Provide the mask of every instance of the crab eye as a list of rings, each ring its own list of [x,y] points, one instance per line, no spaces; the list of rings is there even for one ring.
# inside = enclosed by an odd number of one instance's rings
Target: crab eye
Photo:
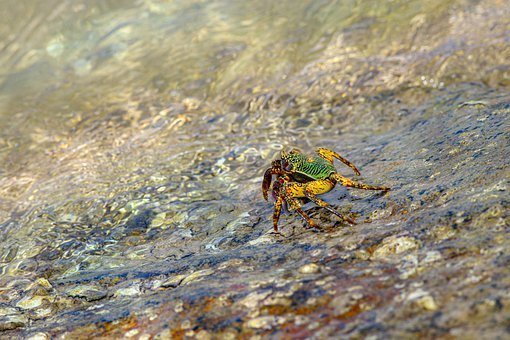
[[[283,170],[288,171],[292,171],[293,169],[293,165],[289,163],[289,162],[285,160],[282,164]]]

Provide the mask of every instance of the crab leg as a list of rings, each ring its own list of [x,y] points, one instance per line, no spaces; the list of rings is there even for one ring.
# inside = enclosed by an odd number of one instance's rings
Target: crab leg
[[[262,190],[263,196],[266,201],[268,200],[268,191],[270,187],[273,173],[272,170],[272,168],[270,168],[265,171],[262,183]]]
[[[355,165],[335,152],[331,150],[324,148],[318,148],[316,152],[322,157],[329,161],[332,165],[333,163],[333,158],[335,158],[351,168],[355,173],[355,174],[359,176],[360,174],[359,170],[357,169]]]
[[[309,226],[314,228],[319,229],[319,227],[308,215],[301,207],[298,201],[295,199],[286,195],[286,199],[289,204],[291,209],[289,210],[296,210],[300,215],[308,224]]]
[[[326,202],[317,197],[311,190],[307,189],[306,190],[306,197],[310,199],[312,201],[319,206],[324,208],[339,217],[343,220],[346,221],[351,224],[356,224],[356,222],[352,219],[343,215],[335,210]]]
[[[377,186],[373,186],[357,182],[344,177],[337,173],[331,176],[331,178],[338,182],[342,185],[347,187],[351,187],[360,189],[369,190],[378,190],[387,191],[392,190],[388,187]]]
[[[283,199],[282,195],[279,195],[277,198],[274,206],[273,221],[274,232],[277,233],[278,233],[278,223],[280,216],[283,203]]]
[[[268,192],[271,185],[272,176],[277,175],[284,174],[284,173],[281,169],[281,161],[279,160],[274,160],[271,167],[265,171],[262,183],[262,190],[263,196],[266,201],[268,200]]]
[[[309,225],[314,228],[319,229],[320,229],[318,225],[302,210],[303,209],[299,207],[295,209]]]

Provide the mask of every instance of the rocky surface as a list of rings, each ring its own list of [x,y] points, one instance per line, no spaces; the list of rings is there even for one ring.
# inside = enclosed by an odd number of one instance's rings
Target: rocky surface
[[[182,338],[221,339],[256,336],[278,338],[376,338],[445,337],[504,338],[509,336],[510,308],[509,166],[510,124],[508,3],[484,0],[476,4],[450,2],[433,9],[400,10],[398,21],[405,29],[389,24],[391,10],[361,18],[354,15],[341,27],[318,40],[312,54],[292,71],[281,63],[277,80],[262,73],[257,81],[234,71],[245,66],[241,47],[223,50],[216,58],[230,58],[229,72],[214,74],[216,87],[199,77],[176,91],[171,84],[134,90],[127,95],[128,104],[109,93],[100,102],[69,104],[77,112],[51,133],[35,126],[31,132],[32,142],[20,143],[22,150],[6,148],[0,186],[3,219],[0,226],[0,337],[33,339],[111,337],[150,339]],[[393,188],[386,194],[338,187],[321,197],[359,222],[354,227],[310,203],[304,207],[323,230],[308,230],[297,214],[284,211],[279,223],[284,236],[272,234],[272,202],[264,202],[260,188],[263,172],[282,148],[297,147],[309,153],[319,146],[331,148],[353,162],[361,171],[360,181]],[[272,48],[292,48],[292,42],[284,40]],[[340,172],[350,177],[350,169],[337,165]],[[90,82],[96,85],[100,72],[96,70]],[[201,35],[223,36],[204,30]],[[65,96],[65,85],[57,96]]]

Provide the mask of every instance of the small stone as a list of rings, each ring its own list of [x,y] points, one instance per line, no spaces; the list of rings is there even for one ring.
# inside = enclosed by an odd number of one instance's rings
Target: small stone
[[[262,316],[249,320],[246,324],[249,328],[260,329],[270,329],[277,325],[279,319],[275,316]]]
[[[179,286],[186,276],[187,275],[177,275],[172,277],[160,284],[160,287],[167,288],[175,288]]]
[[[394,254],[399,254],[411,250],[417,249],[420,245],[418,241],[412,237],[404,236],[399,237],[391,236],[392,237],[385,238],[382,242],[373,252],[371,258],[384,258]]]
[[[421,289],[419,289],[409,294],[407,298],[407,301],[411,301],[413,302],[418,306],[426,310],[430,311],[434,311],[438,309],[438,307],[433,298],[428,292]]]
[[[38,308],[34,310],[33,311],[33,316],[34,316],[39,319],[40,318],[44,318],[50,316],[54,311],[55,310],[51,304],[50,306],[49,306],[42,308]]]
[[[181,283],[183,285],[187,284],[193,281],[195,281],[202,277],[210,275],[214,273],[214,270],[210,269],[206,269],[204,270],[200,270],[193,273],[189,275],[185,278],[183,280]]]
[[[124,334],[126,338],[127,337],[128,338],[136,336],[140,331],[139,329],[133,329],[131,330],[130,330]]]
[[[49,290],[53,288],[51,284],[47,279],[43,278],[38,278],[36,281],[36,283],[45,289]]]
[[[449,239],[455,236],[456,233],[454,229],[450,226],[437,226],[430,231],[430,234],[438,241]]]
[[[5,316],[1,316],[0,319],[0,331],[12,330],[18,328],[23,327],[27,324],[28,320],[28,318],[22,315],[7,315]]]
[[[293,301],[291,299],[284,297],[279,297],[271,296],[264,300],[263,304],[266,306],[280,306],[287,307],[291,306]]]
[[[320,270],[320,266],[314,263],[311,263],[301,266],[298,271],[303,274],[311,274],[318,273]]]
[[[8,315],[14,315],[19,313],[18,309],[15,308],[5,304],[0,304],[0,317]]]
[[[181,312],[184,310],[183,306],[183,304],[184,306],[183,301],[179,300],[177,300],[175,304],[174,310],[176,313],[180,313]]]
[[[428,251],[425,256],[425,257],[422,261],[422,263],[431,263],[436,262],[442,260],[442,256],[440,252],[435,250],[433,251]]]
[[[99,287],[92,285],[79,285],[81,286],[74,287],[66,291],[66,294],[71,297],[84,298],[87,302],[95,301],[99,300],[107,296],[107,292]]]
[[[189,329],[191,328],[191,324],[190,320],[187,319],[185,320],[181,323],[181,329]]]
[[[425,297],[418,298],[415,302],[417,305],[425,309],[430,311],[434,311],[438,309],[437,305],[434,300],[431,296],[423,296]]]
[[[136,285],[128,287],[119,289],[114,293],[114,297],[135,296],[136,296],[141,294],[140,287]]]
[[[339,295],[330,301],[329,305],[334,311],[334,315],[339,316],[343,315],[347,313],[358,303],[357,301],[363,298],[363,294],[356,292],[357,293]]]
[[[258,293],[260,292],[253,292],[241,300],[239,303],[249,309],[252,309],[256,307],[259,303],[262,300],[269,296],[272,292],[271,290]]]
[[[156,340],[171,339],[172,337],[172,333],[170,329],[169,328],[165,328],[154,335],[153,339]]]
[[[161,214],[157,214],[151,222],[151,227],[158,227],[162,225],[166,222],[166,213],[159,213]]]
[[[212,339],[211,333],[210,335],[206,330],[202,330],[195,334],[197,340],[208,340]]]
[[[355,255],[356,259],[362,260],[364,261],[369,259],[370,257],[370,256],[369,252],[363,249],[362,250],[358,250],[354,252],[354,257]]]
[[[41,296],[35,295],[33,296],[26,296],[20,300],[16,303],[16,306],[23,309],[34,309],[42,305],[44,301],[48,299],[48,297],[46,296]]]
[[[28,336],[26,339],[27,340],[46,340],[50,339],[50,336],[46,333],[42,332],[38,332]]]
[[[268,244],[272,244],[277,242],[277,240],[275,236],[270,234],[263,234],[263,235],[259,237],[248,242],[248,245],[254,246],[259,245]]]

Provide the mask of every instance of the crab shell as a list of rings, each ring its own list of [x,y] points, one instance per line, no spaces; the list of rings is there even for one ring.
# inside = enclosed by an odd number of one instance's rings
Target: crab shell
[[[326,159],[318,155],[310,157],[300,152],[299,150],[293,149],[288,153],[283,150],[281,152],[281,165],[283,170],[292,177],[293,180],[302,183],[314,180],[320,180],[325,179],[337,172],[333,164]]]

